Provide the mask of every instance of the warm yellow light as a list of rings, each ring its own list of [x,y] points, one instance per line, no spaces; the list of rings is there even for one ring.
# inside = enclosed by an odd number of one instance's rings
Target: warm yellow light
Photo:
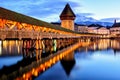
[[[0,56],[2,53],[2,41],[0,41]]]

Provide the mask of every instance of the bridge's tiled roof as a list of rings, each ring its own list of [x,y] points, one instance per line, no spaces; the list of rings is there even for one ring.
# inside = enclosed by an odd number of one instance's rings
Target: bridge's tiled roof
[[[0,7],[0,18],[10,20],[19,22],[24,23],[25,23],[38,26],[50,28],[54,29],[59,30],[70,32],[77,33],[73,31],[62,27],[51,24],[37,19],[24,15],[10,10],[8,10],[4,8]]]

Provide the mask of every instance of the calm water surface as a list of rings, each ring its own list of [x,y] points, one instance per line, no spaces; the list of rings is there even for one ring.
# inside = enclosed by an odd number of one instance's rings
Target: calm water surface
[[[35,80],[120,80],[120,44],[120,40],[116,40],[102,39],[103,40],[98,40],[98,41],[93,43],[89,46],[84,46],[84,45],[76,50],[72,52],[60,61],[58,62],[50,68],[38,76]],[[7,41],[0,41],[0,69],[4,67],[5,66],[9,66],[15,64],[19,61],[20,61],[24,58],[23,55],[22,47],[23,41],[18,41],[11,40]]]
[[[19,61],[23,59],[22,52],[22,41],[14,40],[6,40],[4,41],[0,41],[0,69],[4,66],[9,66],[15,64]]]
[[[71,54],[67,56],[62,60],[57,63],[52,67],[46,71],[34,80],[120,80],[120,48],[120,40],[99,40],[98,42],[93,44],[93,45],[87,47],[79,48],[78,49],[73,52],[75,53],[69,53]],[[74,56],[72,57],[72,59],[70,55]]]

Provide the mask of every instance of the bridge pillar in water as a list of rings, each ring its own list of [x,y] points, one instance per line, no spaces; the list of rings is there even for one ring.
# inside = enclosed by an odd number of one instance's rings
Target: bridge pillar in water
[[[43,44],[44,48],[43,49],[45,53],[51,53],[52,51],[52,39],[43,39]]]
[[[56,45],[58,51],[60,48],[60,39],[57,39],[57,47]]]
[[[38,49],[42,49],[42,40],[40,39],[38,39],[35,41],[36,47],[34,48]]]

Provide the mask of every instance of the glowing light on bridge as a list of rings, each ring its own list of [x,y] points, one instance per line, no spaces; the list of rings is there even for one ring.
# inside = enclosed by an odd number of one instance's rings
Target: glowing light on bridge
[[[0,56],[2,53],[2,41],[0,41]]]

